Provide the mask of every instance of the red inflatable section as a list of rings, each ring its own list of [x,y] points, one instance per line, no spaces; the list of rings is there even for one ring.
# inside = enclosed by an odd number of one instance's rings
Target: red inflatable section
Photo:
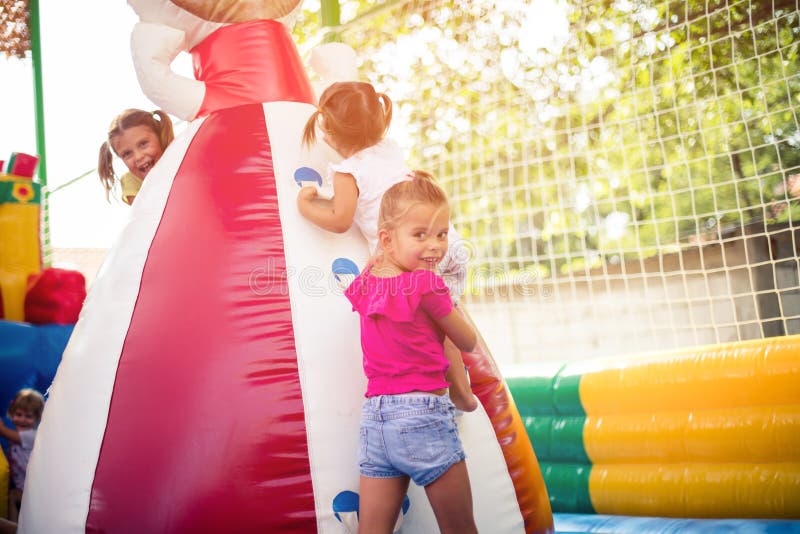
[[[175,178],[162,218],[144,265],[139,294],[119,361],[106,429],[93,484],[85,531],[117,533],[281,532],[316,533],[316,520],[303,407],[271,150],[261,103],[212,112],[195,135]],[[249,283],[252,271],[266,267],[271,275],[272,291],[253,291]]]
[[[204,82],[206,88],[204,100],[196,116],[200,117],[216,110],[232,107],[245,102],[262,102],[285,101],[314,103],[313,90],[289,32],[283,24],[274,20],[258,20],[220,28],[191,50],[196,78]],[[244,53],[256,51],[261,53]]]
[[[86,525],[86,532],[133,533],[314,533],[317,527],[306,430],[270,139],[261,102],[280,101],[311,102],[311,88],[288,32],[279,22],[266,20],[222,27],[192,51],[197,77],[206,84],[206,97],[200,115],[208,115],[191,142],[177,172],[144,265],[138,295],[120,356],[106,428],[93,481]],[[271,291],[253,291],[250,276],[267,268]]]
[[[55,268],[49,268],[39,273],[30,275],[28,279],[28,288],[26,294],[24,306],[25,321],[36,324],[54,323],[59,324],[72,324],[77,322],[81,308],[86,297],[86,282],[83,274],[77,271]]]

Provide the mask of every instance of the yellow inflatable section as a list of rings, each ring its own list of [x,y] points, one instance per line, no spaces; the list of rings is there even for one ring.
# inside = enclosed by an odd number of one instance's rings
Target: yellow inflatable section
[[[10,480],[10,474],[9,465],[3,452],[2,448],[0,448],[0,518],[4,518],[8,516],[8,491]]]
[[[24,303],[28,276],[41,272],[40,219],[41,185],[28,178],[7,174],[0,174],[0,290],[2,297],[3,320],[24,321]]]

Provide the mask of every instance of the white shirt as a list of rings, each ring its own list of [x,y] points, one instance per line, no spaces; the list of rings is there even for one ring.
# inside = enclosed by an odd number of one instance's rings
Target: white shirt
[[[396,142],[388,138],[385,138],[378,143],[358,152],[340,163],[329,165],[330,173],[337,172],[351,174],[354,178],[359,191],[353,222],[357,226],[368,241],[370,254],[374,254],[377,249],[377,241],[378,219],[381,200],[385,191],[395,184],[412,178],[411,171],[405,163],[401,149]]]
[[[413,174],[406,164],[400,146],[391,138],[385,138],[378,143],[360,151],[339,163],[329,165],[329,174],[328,181],[332,183],[333,173],[338,172],[350,174],[354,177],[359,191],[353,222],[360,230],[368,242],[370,254],[374,255],[379,247],[377,237],[379,212],[382,196],[389,188],[397,183],[411,179]],[[455,300],[463,294],[466,284],[466,266],[470,253],[461,237],[451,224],[448,233],[448,251],[439,266],[439,271]]]
[[[21,444],[11,443],[9,449],[9,456],[12,478],[16,489],[24,490],[25,477],[28,463],[35,439],[36,429],[18,430]]]

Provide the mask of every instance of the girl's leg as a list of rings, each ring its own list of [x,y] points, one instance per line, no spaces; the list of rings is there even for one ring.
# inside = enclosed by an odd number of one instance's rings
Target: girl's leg
[[[17,531],[17,524],[6,519],[0,518],[0,534],[15,534]]]
[[[434,512],[441,534],[477,534],[477,528],[474,520],[471,490],[465,461],[461,461],[451,467],[441,476],[425,488],[430,503]]]
[[[444,351],[449,363],[449,367],[446,374],[446,379],[449,384],[449,396],[456,408],[465,412],[471,412],[477,409],[478,402],[473,394],[470,386],[462,357],[461,352],[449,338],[445,338]]]
[[[19,515],[22,497],[22,491],[16,488],[10,490],[8,496],[9,509],[8,510],[8,519],[11,521],[17,523]]]
[[[409,477],[383,478],[368,478],[361,475],[359,493],[359,534],[391,534],[400,513],[403,500],[408,490]]]

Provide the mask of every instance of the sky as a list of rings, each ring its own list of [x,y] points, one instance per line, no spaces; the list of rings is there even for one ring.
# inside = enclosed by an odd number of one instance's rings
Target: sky
[[[48,184],[51,191],[89,171],[90,175],[52,194],[50,198],[50,230],[52,246],[59,248],[110,248],[120,233],[131,209],[115,197],[108,203],[95,171],[99,147],[103,143],[111,120],[124,109],[133,107],[150,110],[158,108],[142,92],[138,84],[130,53],[129,34],[138,19],[125,0],[40,0],[40,7]],[[21,60],[0,55],[0,160],[7,160],[12,152],[36,153],[32,65],[30,59]],[[566,15],[558,0],[542,0],[537,3],[537,17],[548,20],[549,33],[543,31],[538,41],[527,43],[532,50],[550,46],[555,34],[566,33],[566,29],[554,23],[560,20],[566,25]],[[191,58],[183,53],[173,65],[175,71],[191,77]],[[123,164],[115,157],[118,175],[126,171]],[[185,127],[176,121],[176,136]],[[399,127],[393,124],[394,136]]]
[[[124,0],[40,0],[45,122],[48,184],[51,190],[96,167],[98,152],[112,119],[125,108],[134,107],[151,110],[157,107],[140,91],[130,53],[129,34],[138,18]],[[89,176],[51,195],[50,215],[51,243],[56,247],[110,248],[125,222],[131,208],[114,198],[110,204],[95,172]],[[0,55],[0,160],[7,160],[13,151],[37,154],[33,97],[33,73],[30,59],[21,60]],[[182,71],[189,68],[190,60],[185,56],[177,60]],[[123,172],[124,166],[118,160],[115,165]],[[176,134],[183,129],[178,124]]]

